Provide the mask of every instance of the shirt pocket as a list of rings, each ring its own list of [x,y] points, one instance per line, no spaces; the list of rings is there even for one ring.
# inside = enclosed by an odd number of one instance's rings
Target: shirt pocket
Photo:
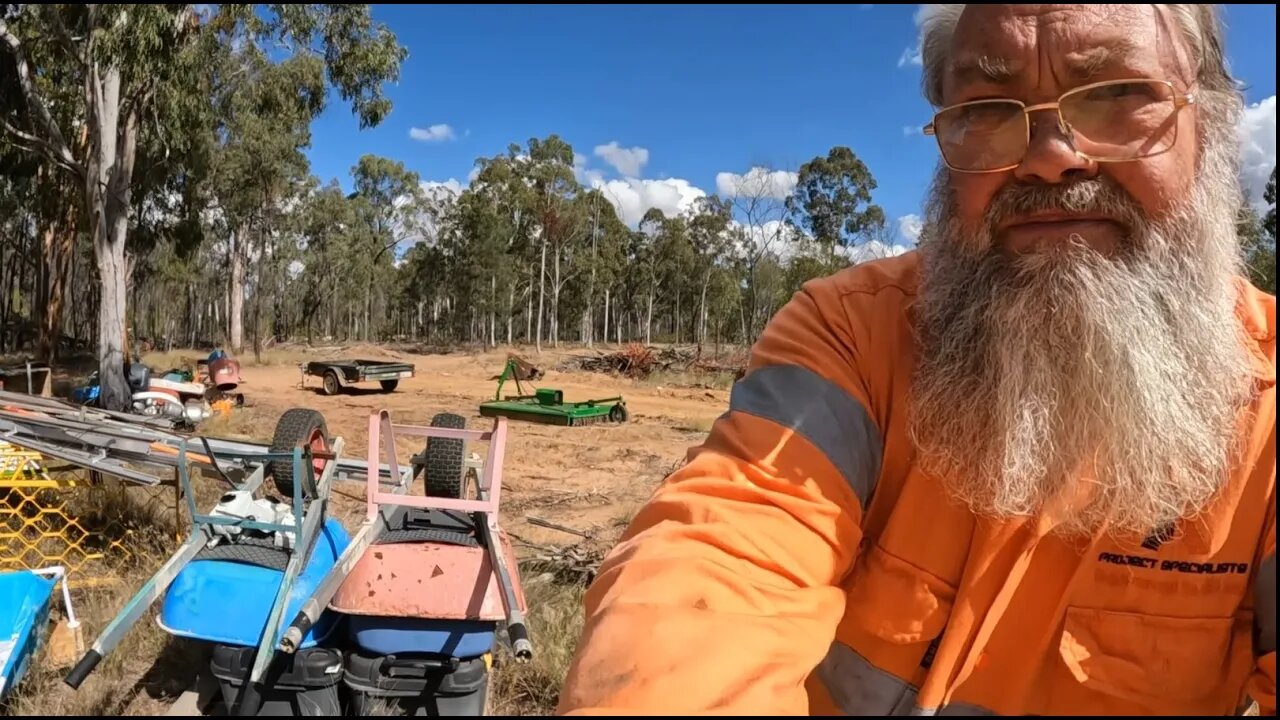
[[[1060,654],[1072,676],[1083,688],[1133,702],[1152,709],[1215,705],[1218,696],[1229,713],[1238,700],[1230,688],[1239,686],[1248,670],[1249,619],[1237,617],[1176,617],[1068,606],[1060,641]],[[1240,642],[1246,643],[1242,653]]]
[[[927,667],[952,610],[955,590],[934,576],[891,554],[874,543],[865,548],[846,584],[846,610],[829,653],[818,666],[817,673],[837,708],[845,714],[883,716],[911,714],[915,707],[919,688],[927,672]]]
[[[956,592],[955,588],[928,572],[874,544],[865,549],[858,565],[848,581],[846,613],[837,633],[837,640],[862,649],[877,668],[912,683],[922,681],[936,646],[951,615]]]

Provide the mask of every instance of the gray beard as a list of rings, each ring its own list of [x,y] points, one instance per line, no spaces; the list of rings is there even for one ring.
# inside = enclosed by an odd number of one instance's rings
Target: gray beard
[[[924,470],[940,477],[953,496],[980,516],[998,519],[1029,517],[1064,499],[1068,505],[1054,510],[1055,532],[1071,535],[1105,532],[1138,538],[1205,509],[1230,476],[1240,411],[1249,402],[1252,386],[1244,335],[1234,311],[1240,262],[1234,221],[1239,204],[1232,165],[1222,151],[1206,152],[1191,199],[1158,220],[1144,217],[1138,204],[1104,176],[1059,187],[1009,186],[996,198],[982,228],[966,229],[956,223],[945,169],[935,180],[921,243],[921,287],[914,309],[918,341],[910,424]],[[1104,210],[1123,217],[1130,231],[1121,249],[1107,257],[1076,241],[1047,252],[1019,257],[994,248],[991,229],[1004,214],[1032,208]]]

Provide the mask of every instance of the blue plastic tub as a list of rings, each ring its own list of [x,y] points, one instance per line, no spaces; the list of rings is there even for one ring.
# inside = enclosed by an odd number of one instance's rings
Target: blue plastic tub
[[[159,623],[165,631],[175,636],[235,646],[256,647],[260,641],[283,576],[283,571],[233,560],[215,559],[197,559],[183,569],[171,585],[162,603]],[[350,536],[336,519],[327,519],[314,545],[312,555],[292,588],[283,616],[285,626],[293,619],[303,603],[313,592],[350,542]],[[323,642],[332,630],[336,621],[335,613],[325,612],[304,637],[301,648],[311,647]]]
[[[47,578],[27,570],[0,572],[0,699],[5,698],[22,680],[29,668],[33,657],[41,646],[45,627],[48,622],[52,596],[57,579]]]
[[[397,655],[422,653],[442,655],[465,659],[476,658],[493,651],[495,641],[495,622],[468,621],[348,615],[347,619],[349,639],[366,652],[375,655]]]

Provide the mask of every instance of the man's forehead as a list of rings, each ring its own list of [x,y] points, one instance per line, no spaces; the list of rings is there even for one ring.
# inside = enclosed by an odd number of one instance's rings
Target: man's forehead
[[[951,80],[956,85],[978,82],[1006,84],[1029,72],[1036,72],[1045,61],[1052,64],[1052,71],[1076,82],[1087,82],[1106,67],[1140,67],[1152,72],[1165,70],[1176,51],[1171,18],[1151,5],[992,5],[968,5],[958,23],[952,45]]]

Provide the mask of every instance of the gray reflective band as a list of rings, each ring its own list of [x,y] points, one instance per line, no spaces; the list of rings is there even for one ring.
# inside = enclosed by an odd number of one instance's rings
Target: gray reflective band
[[[1264,655],[1276,651],[1277,604],[1276,581],[1276,559],[1274,552],[1260,564],[1254,588],[1256,636],[1255,651],[1256,655]]]
[[[862,716],[995,716],[994,712],[978,706],[964,703],[951,703],[940,708],[922,708],[917,705],[918,688],[876,667],[860,654],[848,646],[837,641],[833,642],[827,654],[815,670],[836,705],[844,714]]]
[[[819,679],[823,682],[836,706],[843,712],[850,715],[862,715],[883,716],[912,714],[917,694],[917,689],[893,675],[876,667],[853,649],[839,642],[834,642],[828,653],[816,668]]]
[[[801,435],[821,451],[843,476],[865,508],[869,503],[879,474],[882,456],[882,444],[878,428],[860,402],[837,385],[806,368],[793,365],[759,367],[736,383],[731,393],[730,409],[768,419]]]

